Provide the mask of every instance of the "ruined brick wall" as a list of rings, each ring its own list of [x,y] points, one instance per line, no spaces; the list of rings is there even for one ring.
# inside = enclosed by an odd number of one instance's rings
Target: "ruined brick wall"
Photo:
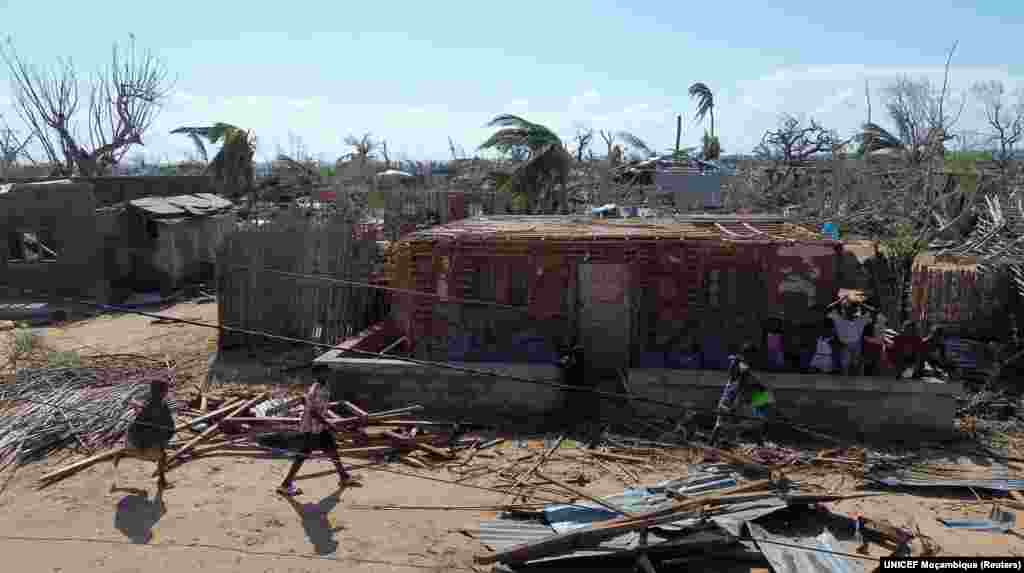
[[[542,362],[556,359],[559,345],[572,341],[580,331],[579,268],[581,264],[626,264],[631,317],[621,330],[613,332],[629,350],[629,361],[652,367],[683,367],[689,347],[700,344],[710,367],[725,367],[727,355],[745,341],[761,343],[763,321],[777,313],[796,323],[821,319],[823,307],[833,300],[836,290],[835,275],[838,255],[834,246],[770,242],[739,244],[714,240],[692,241],[647,241],[540,241],[524,244],[485,242],[412,243],[402,256],[401,271],[393,273],[405,288],[437,294],[437,298],[396,294],[393,316],[413,342],[417,356],[435,359],[469,361]],[[523,308],[527,311],[472,304],[465,299],[489,301]]]
[[[16,290],[37,292],[98,299],[107,302],[109,287],[104,280],[105,258],[96,224],[96,202],[90,185],[81,183],[17,184],[7,193],[0,195],[0,252],[0,275],[4,284]],[[58,252],[54,262],[16,262],[9,260],[11,233],[28,232],[38,234],[50,243],[49,247]]]

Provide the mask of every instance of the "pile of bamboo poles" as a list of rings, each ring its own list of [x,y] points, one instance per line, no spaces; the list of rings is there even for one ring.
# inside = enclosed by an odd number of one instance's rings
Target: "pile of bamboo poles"
[[[137,412],[128,406],[129,401],[144,401],[153,380],[173,380],[173,372],[165,368],[42,368],[19,370],[14,382],[0,387],[0,403],[7,403],[7,409],[0,421],[0,471],[12,465],[40,458],[58,449],[72,446],[87,452],[93,452],[114,445],[134,422]],[[172,400],[172,410],[178,407]]]

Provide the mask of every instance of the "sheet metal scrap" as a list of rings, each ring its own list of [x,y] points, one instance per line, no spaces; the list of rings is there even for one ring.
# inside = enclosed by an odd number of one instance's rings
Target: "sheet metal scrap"
[[[771,565],[774,573],[853,573],[861,570],[856,562],[851,558],[835,554],[838,543],[834,536],[827,530],[817,537],[803,538],[793,538],[770,533],[757,524],[748,523],[749,531],[760,549]]]
[[[929,462],[909,461],[893,464],[874,464],[872,468],[864,477],[868,480],[891,487],[905,486],[912,487],[966,487],[999,491],[1015,491],[1024,489],[1024,479],[1011,475],[1009,467],[1004,464],[993,463],[987,468],[956,467],[959,461],[954,460],[942,461],[934,460]]]
[[[693,554],[735,550],[741,542],[737,538],[743,523],[786,507],[786,502],[769,494],[767,499],[726,505],[703,516],[693,512],[679,515],[675,520],[648,528],[646,547],[641,547],[641,531],[630,531],[604,540],[592,546],[574,548],[558,554],[527,561],[527,565],[550,561],[601,556],[610,557],[623,557],[642,552],[678,557]],[[481,523],[478,536],[483,544],[498,553],[523,545],[534,544],[556,535],[588,528],[617,517],[616,513],[595,503],[587,502],[573,505],[551,505],[542,510],[544,521],[503,519]],[[631,489],[602,499],[627,511],[639,513],[670,509],[676,502],[673,497],[707,494],[736,487],[741,479],[733,466],[720,464],[691,467],[688,478],[663,482],[652,486]]]

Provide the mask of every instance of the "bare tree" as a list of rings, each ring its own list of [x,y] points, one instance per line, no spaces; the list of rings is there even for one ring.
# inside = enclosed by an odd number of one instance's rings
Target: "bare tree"
[[[96,73],[87,86],[80,85],[78,74],[70,59],[59,59],[56,70],[43,70],[23,60],[17,53],[10,38],[0,52],[11,73],[17,111],[49,160],[60,174],[96,175],[107,172],[122,159],[133,145],[143,145],[142,136],[150,126],[166,97],[171,85],[164,62],[150,51],[137,52],[134,35],[130,35],[127,49],[122,50],[114,43],[110,64]],[[87,107],[81,107],[80,90],[88,93]]]
[[[972,93],[982,106],[988,128],[988,143],[994,148],[993,153],[994,158],[999,164],[1004,173],[1009,166],[1017,145],[1024,136],[1024,90],[1018,89],[1013,93],[1012,98],[1006,94],[1004,85],[998,81],[976,83],[972,88]]]
[[[862,136],[863,148],[866,153],[888,148],[900,152],[910,164],[915,165],[944,156],[946,142],[953,138],[952,133],[966,105],[967,97],[960,97],[957,103],[952,102],[949,87],[949,72],[951,61],[957,46],[955,41],[948,54],[941,87],[935,87],[927,77],[915,80],[907,77],[902,78],[885,87],[883,91],[886,112],[897,129],[895,135],[874,123],[865,124]]]
[[[607,148],[607,156],[609,160],[613,157],[614,148],[615,142],[616,137],[614,132],[610,131],[607,132],[603,130],[600,130],[600,135],[606,144]]]
[[[594,132],[592,128],[585,128],[581,126],[577,126],[574,138],[576,145],[576,156],[577,162],[582,162],[585,151],[587,150],[594,136]]]
[[[27,151],[27,147],[33,138],[31,134],[26,136],[22,136],[8,125],[5,119],[0,114],[0,178],[5,177],[9,171],[17,162],[19,158],[23,158],[32,161]]]
[[[761,143],[755,150],[755,154],[763,158],[779,160],[788,165],[798,163],[823,153],[831,153],[836,146],[841,143],[841,138],[832,130],[826,129],[813,119],[809,119],[809,125],[805,125],[798,119],[791,115],[783,115],[776,130],[769,130],[763,135]]]
[[[465,151],[461,145],[457,145],[451,137],[448,138],[449,149],[453,160],[456,160],[467,157]]]
[[[359,137],[351,136],[346,136],[344,140],[345,144],[353,148],[352,158],[359,160],[361,164],[365,164],[369,159],[373,158],[373,152],[378,146],[377,142],[373,140],[371,133],[366,133]]]

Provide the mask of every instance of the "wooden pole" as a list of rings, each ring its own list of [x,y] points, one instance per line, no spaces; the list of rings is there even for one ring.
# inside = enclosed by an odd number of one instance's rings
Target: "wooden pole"
[[[675,153],[679,154],[680,148],[681,136],[682,116],[681,114],[677,116],[677,129],[675,143]]]
[[[45,485],[55,482],[94,464],[111,458],[127,450],[124,448],[116,448],[78,461],[69,465],[44,475],[38,479]]]
[[[175,432],[177,432],[203,422],[227,413],[236,407],[241,401],[240,399],[233,401],[229,404],[213,412],[187,422],[181,423],[175,426]]]
[[[206,440],[220,429],[220,424],[228,420],[260,402],[266,398],[268,394],[264,393],[257,397],[245,402],[231,410],[229,414],[223,419],[203,432],[177,451],[168,461],[168,465],[178,460],[200,443]]]
[[[546,476],[538,471],[533,472],[541,479],[572,493],[581,498],[586,499],[606,508],[622,515],[635,517],[636,515],[599,498],[588,494],[580,490],[562,482]]]
[[[507,495],[512,497],[502,504],[507,505],[514,503],[519,496],[515,491],[518,487],[544,464],[547,460],[560,446],[564,440],[564,435],[561,435],[556,441],[552,447],[547,450],[535,464],[535,465],[525,472],[520,474],[517,478],[514,484],[510,487]]]

